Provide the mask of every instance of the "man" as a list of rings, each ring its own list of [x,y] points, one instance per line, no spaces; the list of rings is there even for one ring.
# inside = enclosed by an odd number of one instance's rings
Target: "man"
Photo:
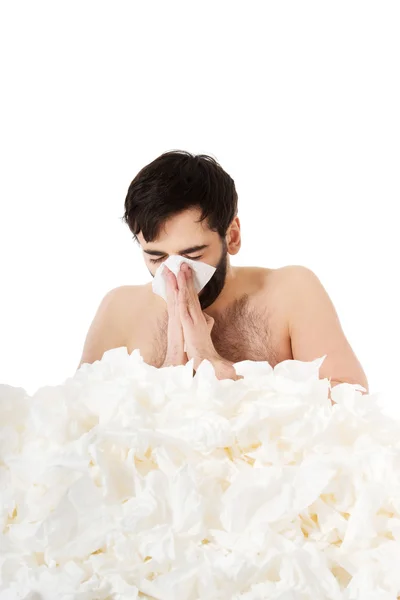
[[[138,348],[146,362],[157,367],[182,364],[193,358],[195,370],[203,359],[211,360],[218,378],[236,378],[232,363],[244,360],[267,361],[273,366],[286,359],[309,361],[327,355],[320,371],[320,378],[330,378],[332,386],[342,382],[357,383],[368,389],[366,376],[342,330],[336,311],[327,293],[315,274],[304,266],[287,266],[276,269],[257,267],[232,267],[229,258],[238,253],[241,245],[240,221],[237,215],[237,195],[234,182],[214,159],[204,155],[192,155],[186,152],[170,152],[162,155],[141,170],[130,184],[126,198],[124,219],[140,246],[148,269],[153,277],[159,265],[173,253],[217,267],[216,272],[198,296],[194,289],[190,269],[184,263],[177,277],[166,268],[168,303],[153,292],[151,284],[119,287],[112,290],[103,298],[87,334],[80,365],[101,359],[104,352],[112,348],[127,347],[129,353]]]

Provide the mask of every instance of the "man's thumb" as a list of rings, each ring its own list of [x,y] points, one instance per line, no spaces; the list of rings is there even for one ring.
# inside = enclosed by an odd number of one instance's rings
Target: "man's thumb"
[[[205,317],[207,325],[208,325],[209,332],[211,333],[211,331],[213,327],[215,322],[214,318],[210,316],[205,313],[203,313]]]

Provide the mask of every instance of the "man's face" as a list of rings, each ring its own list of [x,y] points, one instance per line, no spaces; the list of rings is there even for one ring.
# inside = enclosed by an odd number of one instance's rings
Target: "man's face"
[[[228,253],[225,240],[221,240],[219,234],[210,230],[206,221],[197,222],[201,215],[201,210],[194,208],[185,211],[170,218],[160,232],[157,240],[147,243],[140,232],[137,237],[143,251],[146,265],[153,278],[157,269],[171,254],[179,254],[187,258],[204,262],[217,268],[214,275],[199,294],[200,303],[203,310],[209,307],[219,296],[225,284],[228,262]]]

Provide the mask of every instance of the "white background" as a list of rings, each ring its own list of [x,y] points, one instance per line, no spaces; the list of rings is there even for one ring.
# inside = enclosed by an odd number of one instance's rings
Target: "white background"
[[[76,1],[11,1],[0,4],[1,107],[0,246],[1,276],[0,313],[0,383],[23,387],[30,393],[45,384],[57,385],[75,373],[87,330],[104,293],[116,286],[149,281],[148,271],[127,227],[121,221],[126,190],[139,169],[166,150],[182,149],[214,155],[236,181],[244,245],[232,264],[275,267],[298,263],[315,270],[333,300],[345,331],[368,376],[371,392],[383,392],[400,411],[398,380],[400,317],[398,212],[399,208],[400,126],[400,24],[398,2],[306,2],[252,2],[212,1],[192,2]]]

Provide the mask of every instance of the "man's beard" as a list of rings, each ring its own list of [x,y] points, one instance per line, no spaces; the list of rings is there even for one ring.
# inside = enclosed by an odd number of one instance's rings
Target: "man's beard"
[[[223,239],[222,255],[216,267],[215,273],[199,294],[199,299],[201,307],[203,311],[213,304],[224,288],[227,272],[227,259],[228,253],[225,239]]]

